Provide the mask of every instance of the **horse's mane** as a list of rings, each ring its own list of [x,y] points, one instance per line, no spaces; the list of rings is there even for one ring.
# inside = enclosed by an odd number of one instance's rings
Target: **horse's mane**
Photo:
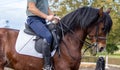
[[[99,9],[94,8],[90,7],[81,7],[83,8],[78,8],[78,9],[68,14],[64,17],[62,18],[60,22],[64,24],[68,27],[67,30],[68,28],[72,30],[73,30],[77,27],[79,26],[81,29],[86,29],[87,28],[93,23],[97,21],[99,17]],[[104,18],[106,24],[107,23],[108,24],[110,21],[110,23],[111,24],[107,25],[106,26],[107,31],[110,31],[111,26],[112,22],[112,21],[109,15],[107,14],[105,14],[105,20]],[[65,27],[64,30],[66,30],[66,29]]]
[[[99,10],[91,7],[81,7],[83,8],[78,8],[78,9],[68,14],[64,17],[61,19],[61,23],[63,23],[67,25],[70,29],[74,29],[76,26],[80,26],[82,28],[87,28],[93,21],[97,19],[99,15],[98,14]]]

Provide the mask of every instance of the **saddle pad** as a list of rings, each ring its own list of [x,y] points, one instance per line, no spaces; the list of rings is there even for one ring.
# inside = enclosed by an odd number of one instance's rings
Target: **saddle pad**
[[[34,44],[35,46],[35,41],[32,40],[34,40],[36,36],[26,34],[25,32],[24,34],[24,28],[25,27],[21,28],[17,39],[15,47],[16,51],[20,54],[32,56],[34,57],[43,58],[42,54],[37,52],[35,49]],[[51,52],[51,56],[55,56],[54,55],[56,51],[57,50],[55,50]]]

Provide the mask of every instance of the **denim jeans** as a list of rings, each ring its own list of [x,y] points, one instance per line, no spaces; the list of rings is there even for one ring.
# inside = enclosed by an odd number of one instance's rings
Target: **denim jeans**
[[[36,35],[46,39],[48,43],[50,43],[51,45],[52,39],[52,35],[48,28],[46,27],[46,23],[45,19],[35,16],[29,16],[27,20],[27,23],[30,27],[36,34]]]

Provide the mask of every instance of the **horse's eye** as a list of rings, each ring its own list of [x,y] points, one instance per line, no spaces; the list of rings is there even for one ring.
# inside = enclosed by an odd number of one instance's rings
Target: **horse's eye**
[[[103,31],[106,35],[106,29],[104,28],[102,28],[102,33]]]

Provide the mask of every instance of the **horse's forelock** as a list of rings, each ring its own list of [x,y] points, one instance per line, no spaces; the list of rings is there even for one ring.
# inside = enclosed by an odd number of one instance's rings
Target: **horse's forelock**
[[[104,31],[107,33],[109,33],[111,29],[112,25],[112,20],[109,14],[105,13],[103,14],[105,14],[104,23],[105,24]]]

